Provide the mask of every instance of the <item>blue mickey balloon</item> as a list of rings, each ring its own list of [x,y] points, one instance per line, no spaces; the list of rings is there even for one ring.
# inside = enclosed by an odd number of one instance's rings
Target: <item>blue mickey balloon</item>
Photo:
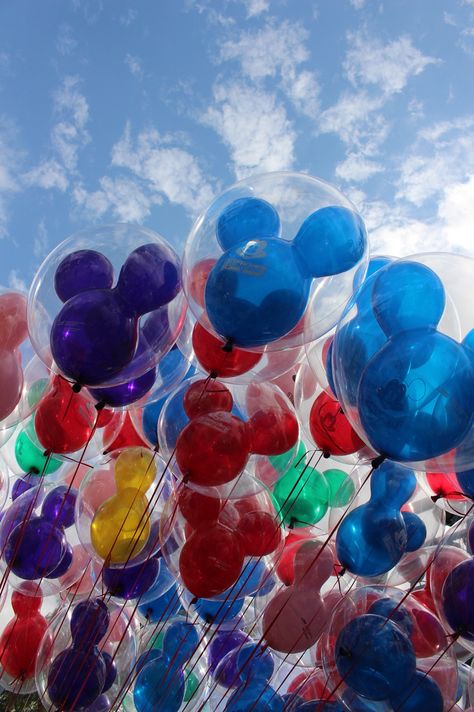
[[[407,609],[398,602],[393,600],[389,597],[378,598],[368,609],[367,613],[385,617],[397,625],[405,632],[407,636],[411,636],[414,626],[413,618]]]
[[[406,551],[411,552],[415,551],[421,547],[422,547],[425,541],[427,533],[426,527],[423,521],[419,516],[412,512],[403,511],[405,512],[401,512],[405,525],[407,534],[407,538]]]
[[[330,206],[319,209],[307,217],[301,226],[294,240],[294,247],[298,262],[303,273],[311,277],[321,277],[338,274],[350,270],[360,261],[364,254],[367,243],[367,235],[363,221],[357,213],[345,207],[339,206]]]
[[[155,623],[166,620],[169,616],[173,616],[180,611],[181,605],[176,584],[174,583],[163,593],[160,586],[159,591],[152,597],[153,591],[153,587],[147,591],[147,600],[141,603],[138,608],[141,614],[151,622]]]
[[[437,683],[429,676],[425,673],[418,671],[417,670],[407,688],[399,692],[390,699],[392,707],[399,712],[443,712],[444,706],[443,696]]]
[[[266,237],[279,236],[281,230],[280,219],[276,210],[271,204],[262,199],[249,197],[235,199],[221,213],[217,221],[216,230],[217,239],[223,250],[227,250],[244,241]]]
[[[148,441],[154,446],[158,446],[158,440],[157,429],[158,419],[166,399],[167,398],[163,398],[144,406],[142,418],[142,423],[144,434]]]
[[[442,282],[434,271],[420,263],[408,261],[402,261],[393,263],[381,270],[375,279],[372,290],[372,298],[373,310],[380,325],[387,336],[391,336],[402,331],[423,328],[436,328],[444,312],[446,298]]]
[[[205,301],[207,313],[214,330],[237,346],[244,347],[263,346],[282,337],[295,327],[303,315],[307,304],[311,282],[310,278],[303,276],[290,243],[275,237],[246,241],[232,247],[223,254],[211,270],[205,287]]]
[[[163,640],[163,655],[168,658],[170,666],[177,667],[182,667],[192,656],[199,644],[199,635],[194,625],[184,620],[175,620],[170,623],[166,629]]]
[[[400,689],[406,689],[415,674],[416,666],[416,656],[411,642],[399,626],[379,615],[365,614],[355,618],[345,625],[337,639],[335,647],[335,660],[338,671],[345,683],[359,695],[370,700],[385,700],[397,694]]]
[[[133,699],[137,712],[173,712],[178,712],[184,699],[185,687],[185,681],[183,671],[179,668],[170,668],[168,657],[158,655],[145,664],[136,678],[133,695]]]
[[[473,327],[464,338],[462,343],[474,354],[474,329]]]
[[[387,343],[368,363],[361,378],[358,395],[359,415],[369,443],[378,452],[394,460],[402,462],[421,462],[448,452],[462,442],[472,425],[474,414],[474,366],[465,348],[449,337],[428,328],[397,333]]]
[[[378,576],[390,570],[398,563],[405,552],[410,550],[406,521],[400,509],[409,500],[416,488],[416,480],[414,472],[387,460],[373,472],[370,482],[371,496],[368,502],[357,507],[348,513],[339,526],[336,537],[336,548],[339,561],[351,573],[365,577]],[[426,529],[417,515],[413,515],[419,522],[419,526],[424,535],[416,539],[413,533],[411,544],[423,545]]]
[[[269,650],[263,647],[258,643],[251,642],[245,644],[237,650],[237,667],[241,681],[245,684],[251,684],[255,688],[259,685],[264,689],[274,672],[274,663],[272,655]]]
[[[226,712],[248,712],[250,709],[253,712],[283,712],[285,703],[282,697],[270,686],[263,688],[249,684],[248,686],[243,686],[234,691],[225,707]]]
[[[220,626],[236,619],[243,607],[244,603],[244,598],[239,598],[235,599],[231,598],[225,601],[206,599],[198,599],[195,605],[196,612],[203,621],[209,625]]]

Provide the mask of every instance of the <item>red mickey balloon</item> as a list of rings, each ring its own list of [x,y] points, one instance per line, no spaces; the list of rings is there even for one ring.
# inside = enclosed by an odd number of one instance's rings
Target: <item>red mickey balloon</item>
[[[211,522],[217,521],[223,505],[222,501],[218,496],[207,496],[191,489],[184,484],[179,487],[178,494],[178,505],[182,515],[191,526],[196,529],[206,526]],[[213,491],[217,495],[217,489]]]
[[[232,395],[226,386],[214,380],[202,379],[191,384],[184,395],[183,402],[184,409],[189,418],[192,419],[198,416],[213,412],[224,411],[231,412],[233,405],[233,399]]]
[[[267,511],[259,510],[253,510],[245,513],[240,519],[237,530],[242,540],[246,555],[259,557],[268,555],[276,550],[282,540],[282,532],[278,518],[275,514]]]
[[[268,456],[278,455],[288,451],[297,443],[299,434],[299,428],[297,419],[291,412],[277,409],[267,411],[263,410],[259,411],[252,416],[248,424],[251,435],[251,449],[253,453]]]
[[[176,445],[176,460],[181,471],[186,480],[200,486],[217,486],[229,482],[242,472],[249,456],[250,450],[250,438],[247,426],[241,419],[226,412],[218,412],[200,416],[191,420],[179,435]]]
[[[103,437],[104,443],[109,443],[106,449],[106,453],[122,449],[128,447],[140,447],[149,448],[149,445],[140,437],[135,428],[129,413],[127,411],[121,427],[116,435],[117,421],[122,417],[120,413],[116,413],[111,421],[104,428],[104,432]]]
[[[42,640],[48,627],[48,622],[39,611],[42,601],[41,597],[24,595],[19,592],[13,592],[11,601],[15,616],[6,626],[0,638],[0,665],[6,673],[16,680],[21,681],[29,679],[34,676],[37,654]]]
[[[263,354],[255,353],[234,347],[226,351],[224,342],[212,334],[197,322],[193,329],[192,339],[193,349],[198,360],[204,370],[215,377],[229,378],[240,375],[249,371],[261,360]]]
[[[54,376],[52,383],[52,387],[41,400],[36,411],[34,423],[37,437],[42,446],[48,451],[61,454],[72,453],[83,448],[87,443],[92,435],[97,416],[97,412],[93,404],[80,393],[76,393],[69,382],[61,376]]]
[[[363,448],[365,444],[354,430],[345,415],[338,401],[332,398],[325,392],[321,392],[315,400],[311,408],[309,419],[310,432],[316,445],[323,451],[330,454],[342,456],[352,454]]]
[[[222,593],[236,582],[241,572],[244,561],[244,550],[241,544],[240,537],[232,530],[220,524],[213,524],[209,527],[195,530],[185,543],[179,557],[179,569],[185,587],[195,596],[199,598],[209,598]]]

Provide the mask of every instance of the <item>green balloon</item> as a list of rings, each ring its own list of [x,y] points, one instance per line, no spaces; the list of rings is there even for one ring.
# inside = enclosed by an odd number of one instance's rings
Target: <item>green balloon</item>
[[[49,381],[46,377],[41,379],[39,379],[32,384],[28,392],[27,397],[28,405],[33,408],[39,401],[41,399],[47,388]]]
[[[300,465],[290,468],[277,482],[274,489],[274,496],[278,503],[281,514],[285,523],[292,527],[302,527],[315,524],[323,518],[328,508],[329,488],[324,476],[319,472],[310,466],[305,469],[305,463],[300,463]]]
[[[353,482],[347,473],[339,469],[329,469],[323,473],[329,486],[329,506],[334,507],[342,507],[347,505],[352,498],[355,492],[355,487]]]
[[[43,475],[48,475],[58,470],[62,466],[62,461],[45,455],[38,442],[36,436],[34,436],[34,441],[31,435],[31,425],[34,421],[30,421],[26,428],[18,436],[15,443],[15,457],[19,466],[25,473]],[[34,424],[33,426],[33,434],[34,432]]]
[[[289,450],[279,455],[273,456],[269,456],[269,460],[274,469],[280,474],[284,474],[288,469],[288,463],[293,462],[298,463],[299,460],[303,458],[306,453],[306,449],[303,443],[300,441]]]
[[[185,683],[185,688],[184,701],[187,702],[193,697],[197,690],[199,685],[199,681],[197,676],[191,672],[190,672],[186,678]],[[186,676],[186,669],[185,674]]]
[[[157,634],[153,641],[152,648],[155,649],[162,649],[163,647],[164,631],[162,631],[158,634]]]

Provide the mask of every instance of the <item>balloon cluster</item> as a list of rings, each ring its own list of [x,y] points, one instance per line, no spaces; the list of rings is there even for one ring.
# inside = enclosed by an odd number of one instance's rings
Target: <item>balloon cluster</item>
[[[162,236],[146,228],[122,224],[91,228],[57,246],[38,269],[28,296],[3,290],[0,299],[0,684],[17,695],[37,693],[45,709],[60,711],[214,712],[458,712],[474,705],[474,519],[474,305],[469,301],[474,259],[458,255],[429,253],[398,259],[369,256],[367,231],[355,207],[336,188],[304,174],[277,173],[252,177],[222,193],[196,221],[187,239],[182,260]]]

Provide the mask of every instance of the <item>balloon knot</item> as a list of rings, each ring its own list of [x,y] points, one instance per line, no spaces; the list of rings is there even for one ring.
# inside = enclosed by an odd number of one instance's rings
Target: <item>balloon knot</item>
[[[374,470],[376,469],[387,459],[386,456],[381,454],[374,459],[372,460],[371,465]]]
[[[191,601],[190,600],[190,605],[194,605],[198,602],[199,598],[197,597],[193,597]]]
[[[233,348],[233,340],[230,338],[228,338],[225,343],[222,347],[222,351],[226,352],[227,353],[231,353]]]
[[[329,451],[323,451],[323,458],[328,459],[329,459],[331,455],[330,455]]]
[[[209,374],[209,378],[215,380],[217,378],[218,374],[216,370],[211,370]]]
[[[78,393],[81,391],[82,387],[82,385],[76,382],[72,385],[72,389],[74,393]]]
[[[106,405],[104,401],[99,401],[95,406],[96,410],[99,411],[103,410],[104,409]]]

